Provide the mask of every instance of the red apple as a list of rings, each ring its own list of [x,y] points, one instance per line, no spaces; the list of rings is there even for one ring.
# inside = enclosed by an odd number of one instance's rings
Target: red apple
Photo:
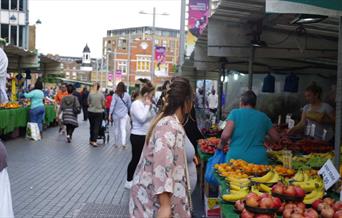
[[[317,218],[319,217],[318,213],[312,208],[308,208],[310,209],[305,209],[304,214],[305,218]]]
[[[294,186],[297,198],[298,197],[304,198],[305,196],[305,191],[301,188],[297,186]]]
[[[335,212],[333,218],[342,218],[342,210],[339,210]]]
[[[258,200],[261,198],[255,193],[251,192],[246,196],[246,199],[250,198],[254,198]]]
[[[288,209],[284,208],[286,209],[283,211],[283,218],[290,218],[292,213],[293,213],[293,209],[287,208]]]
[[[264,197],[266,198],[262,198],[260,201],[260,206],[261,208],[265,208],[269,209],[270,208],[274,208],[274,204],[273,201],[271,197]]]
[[[283,194],[284,190],[284,185],[282,183],[279,183],[275,184],[272,188],[272,193],[281,194]]]
[[[318,199],[312,203],[312,208],[316,210],[317,210],[319,204],[323,202],[322,199]]]
[[[242,211],[242,212],[240,217],[243,218],[254,218],[254,214],[250,212],[245,209]]]
[[[292,197],[296,196],[296,191],[294,186],[291,185],[287,187],[284,192],[284,195],[290,196],[294,196]]]
[[[333,205],[335,201],[335,200],[329,197],[326,198],[325,199],[324,197],[323,202],[329,204],[327,205],[333,206]]]
[[[247,205],[251,207],[258,207],[259,205],[258,198],[254,197],[248,197],[250,198],[246,198],[246,205]]]
[[[275,209],[276,208],[278,208],[282,206],[282,202],[281,202],[280,198],[276,197],[272,197]]]
[[[235,202],[235,209],[240,212],[242,212],[244,208],[244,205],[243,201],[239,200]]]
[[[298,204],[297,202],[297,207],[299,207],[303,209],[303,211],[306,207],[304,203],[303,202],[299,202]]]
[[[342,210],[342,202],[340,201],[338,201],[334,203],[333,208],[335,211]]]
[[[333,208],[328,205],[326,205],[321,211],[321,217],[324,218],[333,218],[334,214],[334,212]]]

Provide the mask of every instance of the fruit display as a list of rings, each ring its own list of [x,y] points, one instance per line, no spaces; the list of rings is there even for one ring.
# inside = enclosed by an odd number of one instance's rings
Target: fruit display
[[[0,103],[0,108],[9,109],[16,109],[21,107],[18,102],[7,102],[9,103],[1,104]]]
[[[198,140],[199,149],[204,153],[210,154],[214,154],[217,146],[219,145],[220,141],[220,139],[215,137],[209,137],[211,138],[203,139]],[[223,147],[224,154],[225,153],[228,151],[228,145],[227,145]]]
[[[234,167],[240,169],[244,172],[248,174],[249,175],[263,175],[270,171],[271,167],[272,166],[266,165],[260,165],[249,163],[243,160],[230,160],[230,164]]]
[[[272,189],[272,195],[280,198],[284,201],[296,201],[300,202],[304,199],[305,195],[305,192],[301,187],[293,185],[289,185],[287,186],[280,182],[279,182],[273,186]]]
[[[216,137],[221,135],[222,131],[217,124],[214,124],[209,128],[208,129],[204,128],[202,129],[202,133],[207,137]]]
[[[330,152],[326,152],[328,153],[313,153],[305,155],[296,155],[292,157],[292,162],[291,164],[293,169],[310,169],[312,168],[317,169],[321,168],[328,159],[333,159],[334,157],[334,153]],[[284,152],[282,151],[268,151],[268,154],[270,158],[280,163],[284,163]]]
[[[342,218],[342,201],[336,201],[335,203],[335,200],[329,197],[325,198],[316,200],[312,205],[312,208],[317,211],[318,214],[323,218]]]
[[[263,176],[259,177],[255,177],[251,178],[251,181],[258,183],[262,183],[271,184],[276,183],[281,179],[279,174],[276,171],[272,170],[270,171]]]
[[[286,177],[291,177],[297,172],[293,169],[291,169],[281,166],[282,165],[277,165],[274,167],[274,171],[278,173],[280,175]]]
[[[294,203],[290,202],[291,203],[283,204],[282,207],[282,213],[281,213],[284,218],[319,218],[319,216],[317,212],[312,208],[306,208],[305,204],[301,203],[303,202],[298,203]],[[332,216],[331,218],[333,218]]]

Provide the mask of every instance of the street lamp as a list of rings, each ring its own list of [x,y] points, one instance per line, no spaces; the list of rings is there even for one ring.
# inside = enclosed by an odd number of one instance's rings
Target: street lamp
[[[152,58],[151,73],[150,71],[151,77],[151,82],[153,82],[154,73],[154,69],[155,53],[155,26],[156,16],[159,15],[164,16],[168,16],[169,14],[165,12],[160,14],[156,13],[156,9],[154,6],[153,11],[152,13],[151,13],[143,11],[140,11],[139,14],[148,15],[152,15],[153,17],[152,35]]]
[[[37,41],[38,43],[37,37],[38,33],[37,35],[37,28],[38,30],[37,26],[42,24],[42,22],[39,18],[35,23],[36,24],[35,27],[35,33],[36,31],[35,37],[36,45],[35,46],[38,51],[39,51],[39,47]]]

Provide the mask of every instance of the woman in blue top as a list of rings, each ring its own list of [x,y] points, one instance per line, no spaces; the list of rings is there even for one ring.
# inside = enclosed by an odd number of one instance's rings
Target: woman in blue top
[[[44,97],[44,95],[43,90],[42,92],[43,86],[41,80],[38,79],[33,90],[28,93],[26,93],[24,94],[25,98],[30,98],[31,100],[31,109],[29,113],[29,118],[30,122],[37,123],[40,131],[42,135],[43,126],[43,122],[45,114],[45,109],[43,101]]]
[[[267,134],[274,141],[279,141],[279,136],[276,130],[272,126],[272,122],[267,116],[267,115],[255,109],[257,98],[253,91],[247,91],[241,95],[240,104],[240,109],[234,109],[228,116],[226,126],[221,136],[221,142],[218,148],[221,149],[230,139],[229,151],[226,156],[226,160],[227,162],[233,159],[241,159],[254,164],[268,164],[266,149],[264,146],[264,141]]]

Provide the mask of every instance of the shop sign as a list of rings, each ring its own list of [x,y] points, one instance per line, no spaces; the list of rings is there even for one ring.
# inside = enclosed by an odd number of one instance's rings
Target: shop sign
[[[340,176],[340,175],[330,159],[322,166],[323,167],[319,170],[318,174],[322,176],[323,178],[324,186],[325,190],[327,190],[335,184],[339,180]]]

